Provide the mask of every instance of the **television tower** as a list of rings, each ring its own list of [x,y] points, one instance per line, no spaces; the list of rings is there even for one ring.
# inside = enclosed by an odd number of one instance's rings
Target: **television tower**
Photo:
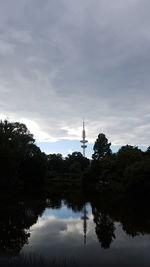
[[[83,148],[83,155],[85,158],[85,150],[87,147],[86,143],[89,142],[84,138],[86,138],[85,127],[85,123],[83,120],[83,125],[82,136],[82,140],[80,142],[82,143],[81,147]]]

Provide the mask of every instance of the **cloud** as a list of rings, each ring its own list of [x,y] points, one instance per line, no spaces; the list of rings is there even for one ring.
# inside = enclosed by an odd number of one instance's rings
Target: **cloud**
[[[14,53],[15,46],[12,44],[12,46],[9,42],[2,40],[0,40],[0,55],[2,56],[9,55],[13,53]]]
[[[137,0],[116,0],[111,2],[107,0],[57,1],[21,0],[23,1],[14,0],[13,4],[7,0],[1,2],[0,15],[0,113],[13,120],[28,121],[29,128],[35,135],[36,139],[42,141],[66,139],[80,139],[83,117],[85,118],[87,127],[87,137],[92,143],[100,132],[104,132],[114,145],[129,143],[137,145],[149,145],[149,136],[148,132],[150,120],[149,116],[150,112],[149,98],[150,94],[149,86],[150,82],[149,72],[150,66],[150,20],[149,13],[150,3],[146,0],[141,1]]]

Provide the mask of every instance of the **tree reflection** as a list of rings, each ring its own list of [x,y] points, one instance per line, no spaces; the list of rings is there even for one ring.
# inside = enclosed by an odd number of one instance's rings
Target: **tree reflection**
[[[109,248],[111,243],[115,237],[114,230],[115,232],[115,228],[113,220],[106,214],[99,209],[97,209],[96,207],[92,209],[93,213],[94,219],[93,219],[96,225],[95,230],[96,234],[98,239],[101,244],[101,247],[105,248]]]
[[[16,200],[14,201],[10,198],[9,200],[8,198],[0,202],[0,254],[3,255],[16,255],[19,253],[21,249],[28,241],[29,235],[30,237],[29,229],[32,225],[36,223],[37,220],[39,215],[41,215],[45,207],[43,206],[44,202],[34,201],[31,202],[27,201],[20,201]]]
[[[85,203],[81,200],[77,201],[76,202],[70,199],[64,202],[68,208],[71,208],[73,212],[78,213],[76,212],[81,212],[83,209]]]
[[[139,205],[138,209],[133,207],[127,208],[129,209],[124,210],[124,214],[120,214],[120,218],[119,218],[122,225],[123,230],[129,235],[133,237],[134,237],[140,234],[144,235],[145,234],[150,234],[150,220],[149,209],[148,211],[144,205],[141,210],[140,206]]]
[[[143,203],[139,204],[136,201],[136,206],[127,202],[117,202],[115,198],[102,198],[89,195],[87,195],[85,199],[81,194],[72,194],[66,192],[61,195],[55,194],[49,195],[46,199],[46,196],[39,196],[34,200],[29,198],[20,200],[14,200],[10,197],[0,198],[0,254],[17,255],[25,244],[27,243],[30,236],[29,229],[32,225],[36,223],[39,216],[41,216],[45,208],[60,209],[63,203],[70,209],[70,208],[75,212],[84,212],[81,218],[83,221],[84,243],[86,243],[87,221],[88,220],[86,206],[87,202],[91,203],[94,223],[95,223],[95,231],[102,248],[109,248],[115,238],[115,226],[114,222],[120,222],[121,225],[124,232],[133,237],[139,234],[150,234],[150,226],[149,203],[144,205]],[[111,202],[107,199],[111,200]]]
[[[47,198],[46,201],[46,207],[48,208],[57,209],[61,209],[62,204],[62,200],[57,198],[57,199],[52,198],[54,199]]]
[[[95,223],[95,230],[97,237],[103,248],[109,248],[111,244],[115,238],[115,226],[114,222],[119,222],[122,226],[123,231],[125,231],[128,235],[133,237],[139,234],[143,234],[150,233],[150,218],[148,209],[150,204],[142,203],[139,206],[136,201],[136,209],[134,204],[126,201],[118,200],[115,195],[110,194],[112,196],[102,194],[102,197],[95,195],[88,191],[85,198],[81,191],[79,191],[78,194],[75,192],[71,192],[66,190],[65,192],[61,192],[61,194],[56,192],[50,196],[47,203],[47,207],[54,208],[61,208],[62,201],[66,205],[68,209],[72,209],[73,212],[82,212],[86,204],[87,203],[91,203],[93,216],[93,219]],[[86,228],[84,223],[83,229],[84,227],[84,233]]]

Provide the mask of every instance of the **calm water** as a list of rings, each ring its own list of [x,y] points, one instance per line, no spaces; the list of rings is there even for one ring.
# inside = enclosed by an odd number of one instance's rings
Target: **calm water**
[[[150,266],[150,217],[148,213],[140,213],[143,211],[134,211],[128,207],[123,211],[121,206],[117,211],[112,208],[103,207],[101,204],[96,205],[94,201],[90,203],[82,200],[73,201],[63,200],[54,200],[48,199],[25,201],[8,201],[3,206],[1,202],[0,231],[0,244],[1,256],[10,257],[15,257],[21,253],[28,254],[40,255],[44,258],[50,260],[55,258],[60,260],[65,258],[72,259],[79,266]]]

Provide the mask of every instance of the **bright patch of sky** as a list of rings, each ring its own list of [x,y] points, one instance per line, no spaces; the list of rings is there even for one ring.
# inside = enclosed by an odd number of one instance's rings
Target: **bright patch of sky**
[[[37,142],[37,145],[40,147],[41,151],[45,152],[46,154],[50,154],[59,153],[63,155],[65,157],[69,154],[73,154],[71,153],[75,151],[80,152],[82,153],[81,142],[80,144],[79,140],[59,140],[61,141],[53,142]],[[87,146],[86,153],[86,157],[91,158],[91,157],[93,153],[93,143],[88,143]],[[111,146],[112,152],[115,153],[116,153],[121,146]],[[145,146],[137,146],[142,150],[144,151],[148,148]]]

